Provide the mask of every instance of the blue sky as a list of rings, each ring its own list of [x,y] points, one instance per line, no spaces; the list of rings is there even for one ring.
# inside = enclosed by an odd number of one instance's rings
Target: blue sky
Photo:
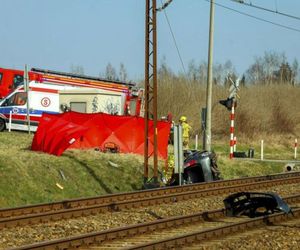
[[[70,71],[72,65],[82,65],[86,74],[97,76],[105,71],[106,64],[110,62],[114,67],[119,68],[120,62],[124,63],[130,79],[135,80],[142,79],[144,72],[144,56],[145,0],[0,0],[1,11],[0,20],[0,67],[23,68],[26,63],[31,67],[38,67],[48,69],[64,71]],[[220,7],[216,6],[215,11],[215,27],[214,62],[223,63],[227,60],[231,60],[238,73],[243,73],[254,60],[254,56],[262,56],[265,51],[284,52],[291,63],[295,58],[300,62],[300,32],[291,31],[247,17]],[[182,57],[186,68],[191,59],[196,62],[207,61],[209,12],[209,2],[202,0],[174,0],[166,10]],[[168,66],[176,72],[182,69],[164,14],[158,13],[158,59],[159,63],[165,55]],[[216,2],[246,13],[295,28],[300,30],[300,21],[248,7],[228,0],[215,0]],[[300,1],[294,0],[251,0],[253,4],[287,13],[291,15],[300,16]],[[158,6],[162,0],[157,0]]]

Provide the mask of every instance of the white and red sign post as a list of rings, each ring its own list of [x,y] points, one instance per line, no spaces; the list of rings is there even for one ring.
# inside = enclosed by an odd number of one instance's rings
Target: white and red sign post
[[[235,143],[234,138],[234,115],[235,113],[234,102],[233,102],[231,110],[230,119],[230,159],[234,158],[233,157],[234,147]]]

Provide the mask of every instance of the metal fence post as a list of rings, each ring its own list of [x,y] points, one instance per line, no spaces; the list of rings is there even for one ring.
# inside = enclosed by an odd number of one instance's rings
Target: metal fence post
[[[10,111],[9,116],[9,126],[8,131],[11,132],[11,128],[12,118],[12,111]]]
[[[298,144],[297,146],[298,142],[297,144],[297,138],[295,139],[294,150],[294,159],[298,158],[297,157],[297,148]]]
[[[261,140],[261,160],[265,159],[264,158],[264,142],[265,141]]]
[[[174,158],[175,164],[174,173],[179,175],[179,185],[182,185],[182,178],[181,173],[182,175],[183,159],[183,154],[182,135],[182,126],[180,125],[175,125],[174,128]]]

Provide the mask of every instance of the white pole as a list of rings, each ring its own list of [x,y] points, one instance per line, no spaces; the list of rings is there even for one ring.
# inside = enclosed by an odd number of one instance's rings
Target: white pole
[[[175,164],[174,169],[174,173],[179,175],[179,185],[183,184],[182,183],[182,179],[183,163],[184,159],[183,158],[183,154],[182,135],[182,126],[178,125],[174,125],[174,158]]]
[[[26,114],[27,112],[27,120],[28,128],[28,132],[30,135],[30,114],[29,97],[29,82],[28,71],[27,64],[25,64],[24,77],[24,83],[27,96],[27,103],[26,107],[27,111]]]
[[[180,125],[178,125],[178,152],[179,158],[178,156],[179,166],[179,185],[182,185],[182,180],[183,166],[184,162],[183,151],[183,142],[182,137],[183,139],[182,135],[183,131],[182,130],[182,126]]]
[[[237,140],[235,135],[234,137],[234,141],[233,152],[236,152],[236,144]]]
[[[264,142],[265,141],[261,140],[261,160],[265,159],[264,158]]]
[[[9,132],[11,132],[11,128],[12,116],[12,111],[10,111],[9,118]]]
[[[196,134],[195,139],[195,150],[199,149],[198,148],[198,134]]]
[[[297,137],[295,140],[294,154],[294,159],[298,158],[297,157]]]
[[[234,103],[232,103],[230,118],[230,159],[234,158],[233,157],[234,147],[234,116],[235,112]]]

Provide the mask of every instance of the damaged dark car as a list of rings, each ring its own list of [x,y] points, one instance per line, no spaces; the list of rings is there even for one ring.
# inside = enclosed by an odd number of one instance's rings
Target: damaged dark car
[[[183,184],[189,184],[203,182],[208,182],[218,180],[220,180],[220,172],[217,165],[217,155],[213,152],[193,150],[185,150],[184,153],[184,162],[182,178]],[[179,185],[179,174],[173,174],[170,185]]]
[[[230,195],[224,199],[225,210],[227,216],[234,217],[245,215],[251,218],[272,214],[276,212],[283,212],[287,214],[292,212],[291,208],[288,205],[280,196],[275,193],[270,192],[266,193],[250,192],[240,192]]]

